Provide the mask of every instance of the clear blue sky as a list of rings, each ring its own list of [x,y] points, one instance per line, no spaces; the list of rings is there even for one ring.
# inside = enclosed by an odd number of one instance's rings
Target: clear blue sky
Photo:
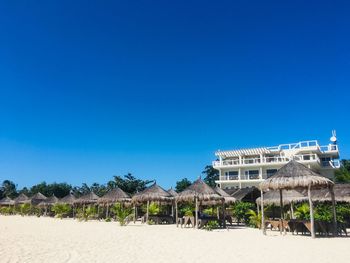
[[[95,182],[103,183],[115,176],[130,172],[139,178],[155,179],[166,188],[185,176],[194,180],[208,163],[215,159],[214,150],[260,146],[267,146],[317,138],[326,145],[333,129],[337,130],[342,158],[350,158],[350,128],[349,117],[350,79],[350,23],[347,4],[335,1],[172,1],[19,1],[9,0],[0,2],[0,180],[10,179],[22,186],[42,182],[65,181],[76,185]]]

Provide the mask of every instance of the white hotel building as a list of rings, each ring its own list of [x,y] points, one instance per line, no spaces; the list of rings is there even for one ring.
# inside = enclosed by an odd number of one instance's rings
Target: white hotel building
[[[340,167],[338,146],[336,143],[335,132],[330,144],[325,146],[320,146],[317,140],[307,141],[302,141],[297,143],[285,144],[272,147],[252,148],[248,149],[221,151],[216,151],[217,160],[213,162],[213,167],[220,172],[219,180],[215,182],[223,189],[243,188],[247,187],[258,186],[259,183],[273,175],[276,171],[291,160],[295,160],[303,164],[324,176],[333,179],[335,169]]]

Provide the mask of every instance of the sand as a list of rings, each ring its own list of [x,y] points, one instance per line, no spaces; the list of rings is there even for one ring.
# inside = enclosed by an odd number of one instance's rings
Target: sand
[[[115,222],[80,222],[70,219],[63,219],[11,216],[0,216],[0,262],[125,262],[129,263],[136,262],[165,262],[169,263],[176,262],[251,262],[280,262],[319,262],[350,262],[350,238],[321,238],[313,240],[309,237],[288,235],[280,236],[278,232],[268,232],[268,236],[263,236],[259,230],[242,227],[238,227],[228,230],[219,230],[210,232],[202,230],[176,228],[174,225],[151,225],[131,224],[125,227],[121,227]]]

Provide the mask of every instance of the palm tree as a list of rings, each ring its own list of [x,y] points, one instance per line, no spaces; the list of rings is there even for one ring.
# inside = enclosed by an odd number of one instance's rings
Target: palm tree
[[[310,218],[309,205],[306,203],[304,203],[300,205],[296,208],[296,210],[294,214],[297,219],[304,220],[309,220]]]

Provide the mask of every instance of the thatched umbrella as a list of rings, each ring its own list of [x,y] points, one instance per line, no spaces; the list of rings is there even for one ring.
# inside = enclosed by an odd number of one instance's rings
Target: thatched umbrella
[[[23,194],[20,194],[16,199],[15,197],[14,201],[16,205],[18,204],[21,204],[30,203],[30,201],[31,201],[29,197],[22,193]]]
[[[51,195],[53,196],[47,198],[46,200],[42,201],[38,204],[38,207],[45,208],[45,216],[47,213],[47,209],[48,207],[53,205],[57,203],[58,203],[59,199],[54,195]]]
[[[177,203],[180,202],[195,202],[195,214],[196,228],[198,228],[198,217],[199,203],[209,201],[212,203],[223,203],[224,201],[224,197],[220,196],[216,191],[209,186],[200,178],[193,183],[193,184],[188,187],[183,191],[179,193],[179,194],[176,198],[175,196],[176,203],[175,201],[176,209],[176,221],[178,224],[178,214]]]
[[[167,192],[173,196],[174,197],[178,196],[178,193],[172,188],[170,188]]]
[[[153,185],[147,188],[141,192],[137,193],[132,197],[132,201],[136,207],[137,204],[143,203],[147,202],[146,220],[148,223],[149,215],[149,206],[150,202],[155,201],[165,203],[170,203],[175,199],[172,195],[162,188],[155,183]]]
[[[171,209],[171,213],[174,218],[174,213],[175,215],[174,211],[175,207],[174,208],[175,198],[176,196],[177,198],[178,194],[172,187],[168,190],[166,191],[174,197],[174,198]]]
[[[78,199],[71,193],[70,193],[64,197],[60,199],[59,199],[58,203],[61,204],[67,204],[71,206],[72,206],[73,214],[73,218],[75,218],[75,201]]]
[[[335,201],[338,202],[343,202],[350,203],[350,184],[336,184],[334,185],[334,189]],[[331,202],[332,200],[330,192],[326,189],[316,189],[311,191],[312,196],[314,201],[321,202]],[[306,191],[302,191],[303,195]]]
[[[59,199],[58,203],[73,205],[77,198],[71,193],[70,193],[64,197],[60,199]]]
[[[275,173],[274,175],[260,184],[260,188],[262,192],[261,199],[261,207],[262,213],[264,212],[263,203],[264,205],[263,191],[272,190],[279,190],[280,194],[281,218],[283,220],[283,199],[282,190],[298,189],[303,188],[308,188],[308,196],[310,208],[311,235],[314,239],[315,235],[314,226],[314,222],[313,205],[311,195],[311,189],[320,188],[328,188],[332,195],[333,211],[334,235],[338,234],[337,233],[336,221],[335,204],[334,193],[333,189],[334,183],[327,178],[320,175],[303,165],[293,160],[292,160]],[[262,215],[262,228],[265,234],[264,214]],[[280,229],[282,234],[283,225]]]
[[[82,196],[74,201],[74,203],[79,204],[93,204],[97,203],[97,202],[99,198],[94,192],[90,192],[87,194]]]
[[[122,203],[129,203],[131,202],[131,198],[129,194],[126,193],[121,189],[117,187],[111,190],[103,196],[100,198],[99,198],[97,202],[100,204],[105,204],[106,206],[106,218],[108,217],[109,209],[109,205],[117,202]]]
[[[4,197],[4,198],[0,200],[0,206],[10,206],[15,204],[15,201],[8,197]]]
[[[293,204],[296,203],[306,201],[309,199],[306,196],[299,192],[295,190],[284,190],[282,191],[283,199],[283,205],[290,205],[291,213],[291,218],[294,218],[294,213]],[[263,194],[263,196],[264,204],[280,206],[280,192],[275,190],[271,190]],[[256,199],[256,203],[258,208],[258,213],[259,211],[259,206],[261,206],[261,197],[260,197]]]
[[[37,205],[41,202],[46,200],[47,198],[46,196],[39,192],[35,194],[30,198],[32,206],[33,205]]]

